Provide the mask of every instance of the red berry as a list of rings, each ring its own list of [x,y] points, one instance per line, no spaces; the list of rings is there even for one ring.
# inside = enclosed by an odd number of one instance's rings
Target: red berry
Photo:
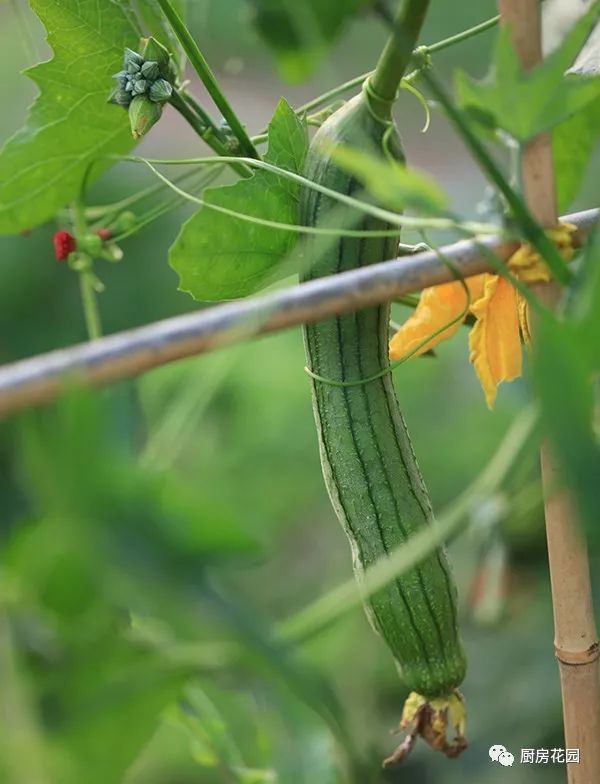
[[[75,237],[67,231],[62,230],[55,233],[53,239],[56,260],[60,262],[66,260],[70,254],[76,250],[77,244]]]
[[[113,236],[112,231],[107,228],[99,228],[95,233],[100,237],[103,242],[107,242],[111,240]]]

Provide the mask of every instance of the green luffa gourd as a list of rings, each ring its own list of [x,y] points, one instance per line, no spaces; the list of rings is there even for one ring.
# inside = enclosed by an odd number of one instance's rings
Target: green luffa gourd
[[[359,581],[364,571],[432,522],[431,507],[389,373],[353,386],[337,386],[330,382],[360,382],[388,368],[389,305],[385,305],[307,325],[304,330],[309,371],[327,380],[312,379],[312,394],[323,472],[331,501],[350,541],[356,574]],[[449,697],[465,676],[465,658],[457,627],[456,590],[444,549],[438,548],[423,562],[368,598],[366,608],[372,625],[389,646],[408,688],[429,699]],[[313,182],[347,195],[357,195],[364,189],[360,182],[334,165],[331,152],[341,145],[404,162],[400,136],[390,117],[382,115],[366,89],[326,120],[313,139],[305,165],[305,176]],[[325,248],[315,237],[305,240],[306,281],[394,258],[397,254],[399,237],[341,237]],[[330,197],[306,187],[301,198],[301,221],[308,226],[331,225],[338,204]],[[357,222],[351,227],[367,230],[389,230],[395,227],[356,212]]]

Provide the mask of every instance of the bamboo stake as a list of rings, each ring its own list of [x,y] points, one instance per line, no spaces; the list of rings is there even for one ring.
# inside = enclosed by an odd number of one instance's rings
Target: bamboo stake
[[[546,525],[555,628],[555,648],[560,673],[566,747],[580,750],[580,762],[567,764],[567,777],[569,784],[593,784],[600,781],[600,682],[598,676],[598,641],[593,608],[586,543],[576,517],[573,499],[564,488],[564,480],[550,444],[544,441],[541,448],[542,475],[546,498],[545,503]],[[522,164],[523,187],[529,208],[541,224],[550,227],[557,223],[556,189],[550,135],[541,135],[524,148]],[[516,50],[525,68],[533,68],[542,58],[539,0],[499,0],[501,23],[510,25]],[[556,306],[561,293],[556,283],[536,287],[536,293],[550,306]]]
[[[454,280],[454,275],[447,262],[465,278],[491,270],[489,256],[491,250],[499,261],[506,261],[517,247],[514,243],[488,238],[483,240],[459,242],[441,249],[382,263],[239,301],[220,305],[101,338],[93,342],[54,351],[0,367],[0,417],[52,400],[74,385],[98,386],[129,378],[179,359],[213,351],[221,347],[248,340],[254,337],[390,301],[422,288]],[[600,209],[592,209],[563,218],[578,227],[578,238],[581,243],[600,219]]]

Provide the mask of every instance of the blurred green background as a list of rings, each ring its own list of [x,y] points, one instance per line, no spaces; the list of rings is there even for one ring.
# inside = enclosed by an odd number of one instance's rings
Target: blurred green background
[[[296,330],[154,371],[137,381],[11,419],[0,424],[0,781],[22,784],[192,784],[345,782],[345,746],[367,763],[364,782],[559,782],[565,776],[561,765],[500,767],[489,762],[488,746],[502,743],[518,757],[521,748],[564,747],[536,459],[533,455],[515,469],[505,514],[497,521],[487,505],[474,508],[470,525],[451,545],[470,669],[463,688],[469,707],[469,751],[453,762],[421,747],[400,770],[380,774],[380,759],[394,747],[388,731],[397,725],[406,692],[384,645],[375,637],[362,613],[356,610],[300,649],[285,648],[274,636],[272,627],[351,575],[350,550],[327,499],[320,472],[300,330]],[[529,395],[525,382],[503,387],[494,413],[488,411],[467,359],[466,330],[431,358],[410,362],[395,374],[398,393],[436,510],[454,498],[481,470]],[[279,80],[273,60],[255,33],[243,0],[192,0],[191,26],[232,102],[252,132],[264,127],[280,95],[297,104],[371,67],[386,33],[377,21],[364,16],[344,31],[332,56],[309,83],[291,87]],[[0,242],[0,363],[4,363],[86,339],[76,276],[52,259],[52,224]],[[197,308],[177,287],[176,276],[167,264],[167,251],[187,210],[163,218],[123,245],[126,260],[120,265],[98,264],[97,272],[107,287],[100,304],[105,331],[113,332]],[[407,93],[396,110],[410,162],[440,179],[463,214],[476,215],[485,184],[438,113],[428,134],[421,134],[422,107]],[[20,70],[31,62],[10,3],[0,3],[0,48],[4,78],[0,82],[0,139],[5,139],[22,124],[35,90]],[[493,1],[433,4],[424,39],[431,43],[493,15]],[[151,155],[195,154],[202,145],[170,111],[140,147]],[[458,64],[478,76],[486,72],[493,32],[435,57],[446,76]],[[131,193],[146,176],[119,165],[93,187],[93,199],[101,204]],[[40,58],[48,57],[40,24],[22,4]],[[477,573],[489,576],[487,593],[473,589]],[[499,563],[503,575],[498,586],[492,578]]]

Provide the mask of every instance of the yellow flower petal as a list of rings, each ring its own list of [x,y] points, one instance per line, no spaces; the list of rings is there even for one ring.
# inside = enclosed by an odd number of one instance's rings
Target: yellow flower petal
[[[524,343],[527,348],[531,348],[532,342],[531,326],[529,316],[529,312],[527,300],[518,293],[517,292],[518,315],[521,334]]]
[[[512,272],[524,283],[548,283],[552,278],[550,270],[542,258],[531,245],[525,243],[514,253],[508,261],[508,265]],[[568,262],[574,257],[574,243],[577,227],[572,224],[564,223],[546,231],[548,237],[556,246],[563,259]]]
[[[473,364],[484,391],[488,407],[492,408],[494,404],[498,385],[503,381],[509,381],[521,375],[522,364],[516,291],[508,281],[498,276],[487,275],[483,295],[471,308],[472,313],[477,317],[477,322],[471,331],[469,339],[470,351],[470,359]]]
[[[402,359],[412,352],[417,356],[432,349],[442,341],[451,337],[459,328],[464,319],[457,320],[466,309],[468,303],[465,288],[461,282],[457,281],[424,289],[414,312],[390,341],[390,360]],[[472,301],[482,296],[484,274],[465,280]]]

